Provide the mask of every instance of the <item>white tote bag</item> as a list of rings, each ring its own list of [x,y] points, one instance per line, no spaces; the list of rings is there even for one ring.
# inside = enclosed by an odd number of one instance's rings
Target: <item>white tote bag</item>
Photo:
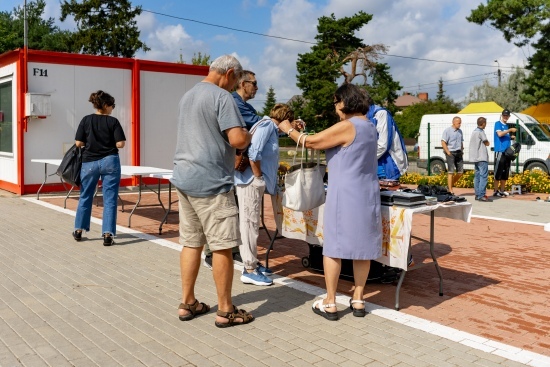
[[[320,164],[320,152],[316,150],[317,158],[317,162],[303,162],[304,158],[304,152],[307,135],[302,133],[298,139],[296,151],[297,154],[300,141],[303,136],[301,164],[294,164],[296,159],[296,154],[294,157],[293,164],[285,176],[285,189],[282,202],[283,206],[296,211],[304,211],[313,209],[322,205],[325,201],[325,192],[323,180],[326,167]]]

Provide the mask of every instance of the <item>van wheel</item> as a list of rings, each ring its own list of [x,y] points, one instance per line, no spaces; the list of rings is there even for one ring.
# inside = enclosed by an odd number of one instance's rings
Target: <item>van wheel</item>
[[[433,174],[439,174],[445,172],[446,169],[445,164],[443,161],[439,160],[434,160],[430,162],[430,167],[432,175]]]
[[[529,166],[525,169],[532,171],[536,171],[541,172],[548,173],[547,167],[543,163],[537,162],[529,164]]]

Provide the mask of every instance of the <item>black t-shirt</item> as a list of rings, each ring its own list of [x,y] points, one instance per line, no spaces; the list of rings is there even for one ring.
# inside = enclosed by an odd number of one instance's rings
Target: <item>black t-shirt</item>
[[[81,121],[76,132],[75,140],[85,142],[85,147],[83,154],[83,162],[87,162],[96,161],[110,155],[118,154],[118,149],[116,146],[116,142],[122,141],[126,140],[124,132],[120,123],[117,119],[109,115],[90,114],[84,117]]]

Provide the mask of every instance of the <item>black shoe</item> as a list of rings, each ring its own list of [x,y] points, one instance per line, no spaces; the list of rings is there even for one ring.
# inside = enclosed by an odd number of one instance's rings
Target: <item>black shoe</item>
[[[236,265],[243,265],[242,257],[241,257],[240,253],[233,253],[233,260]]]
[[[203,262],[203,265],[209,269],[212,270],[212,255],[210,254],[211,255],[206,255]]]
[[[72,233],[74,240],[78,242],[81,241],[82,237],[82,232],[80,229],[79,231],[75,231]]]
[[[110,235],[104,235],[103,238],[103,245],[106,246],[110,246],[114,244],[114,241],[112,236]]]

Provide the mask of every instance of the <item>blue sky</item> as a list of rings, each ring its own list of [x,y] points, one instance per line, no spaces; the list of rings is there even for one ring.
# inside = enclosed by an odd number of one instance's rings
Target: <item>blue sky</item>
[[[389,46],[389,53],[381,61],[389,64],[394,79],[400,82],[404,92],[428,92],[431,99],[437,94],[437,81],[442,77],[446,94],[457,101],[463,101],[471,88],[486,79],[496,86],[497,59],[505,78],[510,66],[525,66],[531,50],[526,47],[520,49],[504,41],[501,33],[486,25],[480,26],[467,22],[465,17],[480,4],[480,0],[222,0],[134,0],[132,5],[141,5],[144,11],[138,20],[142,40],[153,50],[146,53],[138,53],[137,58],[161,61],[177,61],[181,52],[184,61],[190,61],[194,53],[201,52],[215,57],[227,53],[235,55],[246,68],[255,72],[260,86],[256,99],[249,101],[258,109],[262,108],[268,88],[272,85],[280,103],[301,92],[296,86],[296,63],[298,55],[309,51],[311,44],[266,37],[238,31],[236,29],[309,42],[313,42],[316,34],[317,18],[334,13],[336,17],[350,16],[361,10],[373,15],[373,19],[356,34],[368,44],[382,43]],[[46,15],[59,19],[59,0],[47,0]],[[10,10],[24,1],[18,0],[1,0],[0,11]],[[61,28],[76,29],[71,21],[57,22]],[[208,23],[234,29],[211,26],[201,23]],[[439,60],[443,63],[417,59]],[[192,19],[196,22],[177,18]]]

